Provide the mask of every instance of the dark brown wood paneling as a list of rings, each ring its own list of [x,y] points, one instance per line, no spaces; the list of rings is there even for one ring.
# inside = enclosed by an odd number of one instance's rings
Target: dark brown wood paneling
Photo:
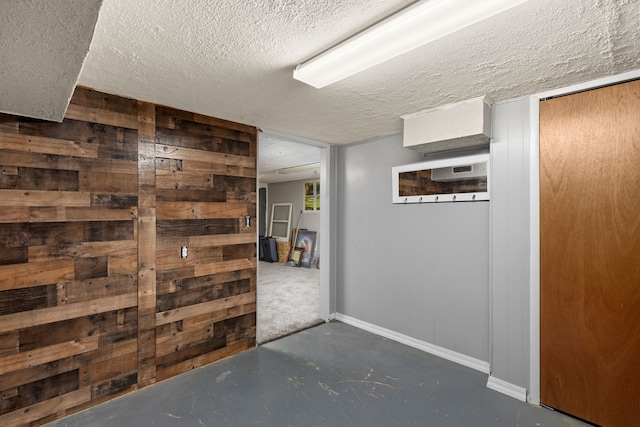
[[[91,200],[91,206],[102,207],[122,207],[137,206],[138,202],[138,198],[137,194],[108,194],[100,193],[98,194],[93,194]]]
[[[79,188],[78,171],[67,171],[43,169],[15,167],[15,174],[9,174],[5,171],[0,177],[0,188],[5,189],[37,190],[64,191],[78,191]]]
[[[542,403],[603,426],[637,426],[640,419],[640,287],[640,221],[638,198],[640,191],[640,124],[640,80],[545,101],[540,103],[541,303],[541,398]]]
[[[191,190],[169,189],[158,189],[157,194],[157,201],[164,201],[203,202],[227,202],[227,195],[226,191],[202,190]]]
[[[5,391],[0,418],[1,425],[39,424],[73,411],[76,406],[90,404],[100,385],[98,381],[79,381],[86,366],[115,357],[125,348],[127,353],[135,352],[137,338],[136,275],[120,274],[109,266],[136,263],[138,251],[129,249],[137,242],[137,203],[94,207],[92,200],[133,194],[137,198],[137,131],[97,122],[65,119],[61,124],[11,116],[12,126],[6,126],[10,116],[4,116],[5,125],[0,136],[0,156],[3,168],[0,187],[0,210],[10,214],[0,216],[0,239],[5,249],[1,252],[0,279],[0,329],[11,345],[0,354],[0,390]],[[72,109],[80,110],[77,105],[78,93],[87,100],[98,93],[79,89],[72,101]],[[107,381],[117,381],[120,373],[105,371]],[[100,118],[100,111],[93,110],[92,119]],[[124,315],[133,310],[134,318]]]
[[[14,248],[6,246],[4,247],[0,247],[0,265],[25,263],[28,262],[28,247],[24,246]]]
[[[54,284],[31,287],[29,288],[21,288],[0,292],[0,316],[2,315],[45,308],[53,306],[57,304],[57,286]]]
[[[4,398],[0,401],[0,415],[17,410],[23,407],[27,407],[46,400],[77,390],[79,387],[79,381],[78,370],[67,372],[30,383],[19,386],[15,391],[15,395],[9,397],[5,394]]]
[[[177,220],[170,221],[164,220],[157,222],[158,232],[158,237],[192,236],[212,235],[221,234],[233,234],[238,232],[238,223],[237,219],[219,218],[213,219]]]
[[[251,243],[249,244],[233,245],[225,246],[223,250],[223,260],[234,260],[239,259],[246,258],[248,254],[254,257],[256,256],[256,248],[254,244]]]
[[[244,215],[255,215],[256,128],[80,88],[76,90],[62,124],[0,114],[0,395],[0,425],[39,425],[243,350],[255,345],[255,229],[242,226]],[[189,246],[189,258],[179,259],[179,245]]]
[[[212,275],[178,281],[179,285],[176,285],[177,291],[158,296],[158,311],[167,311],[207,301],[219,299],[250,292],[250,281],[247,277],[247,279],[219,284],[207,285],[202,284],[207,283],[216,275]],[[189,285],[197,282],[197,286]]]
[[[117,319],[117,311],[110,312],[93,315],[40,325],[29,328],[20,329],[20,351],[29,351],[73,340],[79,338],[86,338],[110,331],[116,329]]]
[[[255,228],[244,228],[242,219],[248,214],[255,215],[255,161],[256,135],[254,129],[161,106],[156,111],[157,138],[156,155],[157,213],[157,336],[158,378],[166,378],[197,367],[255,344],[255,287],[251,284],[255,279]],[[241,334],[216,332],[223,321],[245,317],[250,320],[238,323]],[[189,258],[180,259],[180,248],[183,244],[189,248]]]

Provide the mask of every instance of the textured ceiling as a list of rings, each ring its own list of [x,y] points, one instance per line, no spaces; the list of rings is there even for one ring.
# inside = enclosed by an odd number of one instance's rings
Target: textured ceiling
[[[0,5],[0,111],[8,113],[56,121],[61,121],[64,115],[77,81],[91,42],[102,0],[51,0],[43,1],[1,0]]]
[[[313,171],[300,172],[289,174],[279,174],[277,171],[285,168],[312,164],[320,162],[323,149],[315,146],[300,142],[294,139],[290,139],[277,135],[272,135],[268,133],[262,133],[259,138],[258,177],[260,183],[272,183],[310,179],[318,179],[319,175]]]
[[[496,102],[640,68],[640,0],[531,0],[504,13],[323,89],[316,89],[292,79],[292,71],[296,65],[412,2],[399,0],[339,0],[328,2],[313,0],[184,0],[104,0],[90,52],[80,78],[80,84],[106,91],[330,143],[343,144],[401,131],[401,115],[482,95],[489,95]]]

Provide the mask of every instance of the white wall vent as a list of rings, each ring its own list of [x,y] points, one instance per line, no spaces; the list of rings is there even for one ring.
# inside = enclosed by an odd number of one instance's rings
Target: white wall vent
[[[489,143],[491,136],[491,100],[485,96],[480,97],[403,116],[404,122],[404,134],[403,143],[404,147],[411,148],[423,153],[429,153],[483,146]]]

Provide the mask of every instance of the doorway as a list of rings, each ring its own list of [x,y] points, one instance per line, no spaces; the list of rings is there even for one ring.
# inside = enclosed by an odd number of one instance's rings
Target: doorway
[[[634,425],[640,417],[640,363],[640,268],[640,166],[640,80],[546,100],[540,103],[540,399],[543,404],[600,425],[613,426]]]
[[[259,201],[259,211],[264,212],[265,217],[258,218],[259,222],[265,221],[268,236],[271,222],[269,217],[273,206],[285,204],[292,207],[289,228],[278,235],[279,262],[270,263],[259,260],[257,271],[257,343],[262,344],[327,320],[321,317],[321,294],[329,289],[323,281],[320,268],[320,257],[330,225],[322,214],[320,202],[327,202],[318,194],[317,204],[308,209],[305,190],[309,182],[314,182],[313,188],[321,189],[320,180],[327,180],[326,170],[328,149],[321,143],[303,141],[269,132],[260,133],[258,148],[258,182],[261,192],[267,196]],[[292,254],[290,242],[294,240],[296,228],[305,229],[315,234],[317,243],[312,261],[300,267],[287,262]],[[331,267],[328,262],[322,262],[323,269]]]

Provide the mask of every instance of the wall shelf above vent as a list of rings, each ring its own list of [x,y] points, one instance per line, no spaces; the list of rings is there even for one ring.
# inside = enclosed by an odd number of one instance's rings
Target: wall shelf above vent
[[[403,116],[404,122],[404,132],[403,143],[404,147],[413,149],[423,153],[430,153],[468,148],[488,145],[491,138],[491,100],[485,96],[480,97]]]

